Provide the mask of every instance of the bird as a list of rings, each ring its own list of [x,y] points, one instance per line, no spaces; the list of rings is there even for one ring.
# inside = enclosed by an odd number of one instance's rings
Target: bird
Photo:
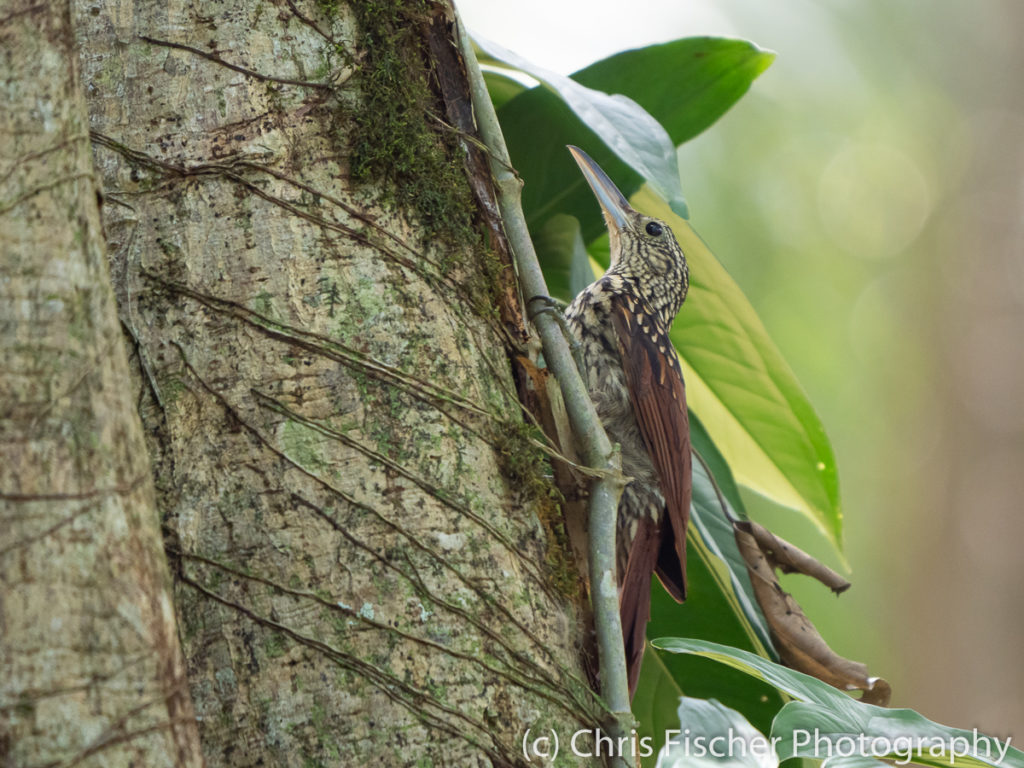
[[[606,173],[585,152],[571,144],[568,148],[599,203],[610,238],[610,264],[606,272],[577,295],[563,315],[577,350],[581,373],[609,439],[621,447],[622,473],[629,478],[618,505],[616,528],[616,565],[630,698],[635,693],[646,642],[652,572],[656,574],[668,593],[680,604],[686,597],[686,538],[692,492],[691,447],[683,372],[668,332],[688,293],[689,273],[685,255],[667,223],[634,210]]]

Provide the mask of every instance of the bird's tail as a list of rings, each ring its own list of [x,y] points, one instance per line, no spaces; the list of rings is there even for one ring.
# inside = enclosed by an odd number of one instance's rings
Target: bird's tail
[[[660,549],[660,529],[649,516],[639,522],[631,545],[620,588],[620,616],[623,634],[630,698],[635,693],[646,644],[646,629],[650,616],[651,579]]]

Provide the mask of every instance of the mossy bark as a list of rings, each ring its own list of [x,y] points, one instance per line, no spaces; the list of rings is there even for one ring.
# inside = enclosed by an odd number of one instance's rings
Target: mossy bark
[[[563,591],[567,566],[553,537],[551,502],[533,462],[522,460],[523,429],[493,285],[503,270],[479,195],[482,180],[464,171],[469,146],[453,128],[442,97],[453,71],[438,72],[438,34],[449,22],[443,3],[361,3],[357,13],[340,3],[306,2],[183,5],[152,2],[105,5],[82,0],[75,15],[98,163],[106,199],[104,217],[122,320],[132,339],[135,387],[153,460],[189,676],[209,765],[519,765],[524,731],[566,734],[595,725],[602,713],[582,671],[577,596]],[[379,151],[444,159],[413,166],[418,177],[389,177],[363,162],[354,180],[352,157],[366,157],[373,119],[415,121],[418,130],[394,133],[415,146],[378,147]],[[378,116],[367,109],[395,79],[378,68],[406,62],[395,97],[403,107]],[[398,56],[379,56],[386,45],[399,45]]]
[[[0,766],[201,766],[202,756],[177,633],[150,468],[135,403],[128,386],[128,367],[104,250],[87,123],[68,2],[1,1],[0,6],[0,313],[0,625]]]

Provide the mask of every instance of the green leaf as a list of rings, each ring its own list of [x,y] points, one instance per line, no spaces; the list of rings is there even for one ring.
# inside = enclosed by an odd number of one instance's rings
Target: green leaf
[[[813,677],[787,668],[742,649],[704,640],[689,638],[666,637],[652,640],[654,647],[673,653],[692,654],[708,658],[761,680],[795,699],[817,703],[826,706],[834,706],[841,717],[853,718],[856,707],[866,706]]]
[[[683,362],[688,404],[700,416],[739,483],[807,515],[839,547],[842,535],[842,515],[840,510],[837,469],[832,449],[822,425],[797,380],[741,290],[688,223],[674,214],[647,186],[632,197],[630,203],[643,212],[666,220],[686,254],[690,269],[689,295],[670,333]]]
[[[822,768],[889,768],[890,764],[873,758],[855,755],[855,756],[846,757],[836,756],[821,763]]]
[[[771,732],[781,759],[796,757],[824,759],[847,753],[863,757],[892,759],[939,767],[951,765],[951,756],[957,766],[1024,768],[1024,752],[1011,747],[1008,740],[999,740],[970,731],[940,725],[909,709],[890,709],[862,703],[810,676],[781,666],[746,651],[700,640],[675,638],[653,640],[654,646],[674,653],[694,654],[715,660],[769,683],[798,700],[785,705],[776,717]]]
[[[694,449],[712,470],[714,480],[722,492],[727,509],[723,511],[713,484],[700,461],[694,460],[690,534],[693,546],[717,583],[720,590],[746,631],[752,648],[765,657],[776,658],[768,625],[758,605],[746,565],[736,543],[730,519],[747,517],[730,469],[697,416],[690,412],[691,441]]]
[[[499,110],[498,114],[513,166],[523,179],[522,204],[531,233],[537,233],[551,216],[561,213],[572,216],[580,222],[585,243],[603,231],[603,221],[590,189],[566,148],[567,143],[580,146],[612,177],[626,196],[641,186],[643,177],[615,155],[589,127],[556,95],[546,88],[537,87],[514,98]]]
[[[779,762],[769,740],[749,723],[740,713],[723,705],[714,699],[706,700],[683,697],[679,703],[675,728],[678,733],[661,753],[656,764],[657,768],[777,768]]]
[[[573,79],[585,86],[611,93],[621,93],[633,99],[657,119],[677,146],[696,136],[722,116],[750,87],[753,81],[769,67],[776,55],[764,50],[749,41],[711,37],[692,37],[619,53],[597,62],[574,74]]]
[[[519,81],[502,73],[493,71],[484,71],[483,74],[490,98],[496,110],[516,96],[529,88]]]
[[[648,110],[666,129],[672,143],[677,146],[701,132],[721,116],[750,86],[754,79],[767,68],[775,56],[746,41],[702,37],[686,39],[617,54],[577,72],[571,78],[590,88],[626,95]],[[603,143],[602,138],[550,90],[539,86],[502,105],[499,115],[513,163],[526,182],[523,192],[523,205],[531,230],[557,211],[573,215],[580,221],[585,241],[589,242],[603,231],[603,223],[588,188],[563,146],[571,143],[583,147],[616,182],[627,199],[644,183],[644,178]]]
[[[887,709],[862,703],[855,719],[836,722],[825,706],[792,701],[781,710],[773,725],[772,735],[780,737],[779,749],[780,757],[826,758],[855,752],[868,757],[914,762],[918,764],[947,768],[951,765],[962,766],[1017,768],[1024,766],[1024,753],[1009,747],[1008,741],[985,736],[976,731],[952,728],[935,723],[911,709]]]
[[[691,444],[694,451],[699,454],[700,459],[707,464],[719,489],[723,495],[731,512],[736,516],[746,519],[747,513],[731,469],[699,418],[691,412],[689,416],[691,431]]]
[[[678,727],[676,708],[683,693],[680,683],[665,663],[666,656],[671,660],[678,658],[660,654],[649,647],[645,653],[640,673],[637,689],[631,704],[632,713],[637,721],[637,731],[641,745],[650,745],[650,754],[640,755],[649,757],[661,749],[668,731]],[[719,668],[712,665],[712,672]]]
[[[588,88],[569,78],[534,65],[510,51],[492,42],[476,38],[476,44],[493,58],[506,63],[534,77],[560,97],[569,107],[620,159],[651,184],[673,210],[685,216],[686,206],[680,186],[678,162],[673,141],[659,122],[629,97]]]
[[[579,222],[573,217],[561,213],[548,219],[542,227],[531,236],[539,259],[543,266],[543,270],[549,293],[553,297],[568,301],[594,280],[594,275],[590,260],[581,236]]]

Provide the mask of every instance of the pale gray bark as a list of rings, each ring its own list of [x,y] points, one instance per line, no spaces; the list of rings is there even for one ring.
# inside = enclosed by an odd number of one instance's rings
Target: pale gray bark
[[[104,215],[122,318],[135,341],[136,382],[176,579],[176,602],[204,750],[210,765],[518,765],[524,731],[566,733],[594,725],[603,713],[582,672],[577,590],[556,587],[572,571],[551,531],[558,529],[557,510],[522,472],[519,406],[481,260],[492,257],[470,245],[423,241],[423,216],[380,199],[404,197],[384,184],[356,184],[350,179],[353,124],[364,107],[368,82],[366,32],[344,5],[286,2],[190,6],[80,2],[76,18],[98,163],[106,196]],[[425,39],[443,6],[415,2],[423,39],[403,56],[437,68]],[[415,118],[443,133],[447,119],[440,104]]]
[[[104,250],[88,134],[87,112],[80,88],[69,3],[0,2],[0,359],[4,362],[0,378],[0,766],[200,766],[202,759],[177,636],[149,463],[128,377],[128,368]]]

